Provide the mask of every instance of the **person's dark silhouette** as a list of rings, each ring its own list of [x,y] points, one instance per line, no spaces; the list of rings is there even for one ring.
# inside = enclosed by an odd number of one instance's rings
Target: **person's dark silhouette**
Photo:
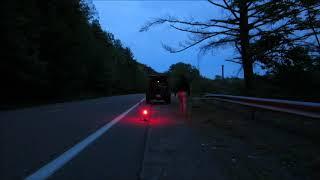
[[[188,81],[186,77],[185,76],[181,76],[177,84],[176,89],[176,93],[178,94],[180,110],[182,113],[186,113],[187,109],[187,96],[190,96],[190,86]]]

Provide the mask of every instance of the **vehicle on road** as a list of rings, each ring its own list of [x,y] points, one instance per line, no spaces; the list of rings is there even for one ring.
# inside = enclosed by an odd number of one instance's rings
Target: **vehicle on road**
[[[146,103],[149,104],[150,104],[152,100],[162,100],[166,102],[164,103],[170,104],[171,102],[171,94],[169,85],[168,80],[168,76],[164,75],[150,75],[148,81],[148,83],[146,93]]]

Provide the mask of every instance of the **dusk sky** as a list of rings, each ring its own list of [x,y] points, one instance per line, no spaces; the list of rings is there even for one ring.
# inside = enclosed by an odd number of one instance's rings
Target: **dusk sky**
[[[187,39],[187,34],[170,28],[167,24],[154,27],[146,32],[139,32],[139,29],[150,19],[169,15],[187,19],[192,18],[198,21],[225,16],[225,14],[221,9],[217,8],[205,1],[121,1],[97,0],[93,2],[98,13],[100,23],[103,29],[114,34],[116,38],[121,40],[123,44],[131,49],[136,59],[140,62],[150,66],[159,72],[163,72],[167,70],[171,64],[179,62],[189,63],[197,67],[199,60],[200,73],[208,78],[212,78],[216,75],[221,75],[221,65],[225,65],[225,76],[237,76],[242,77],[242,71],[238,74],[241,65],[225,61],[225,59],[230,59],[236,55],[233,47],[227,47],[219,48],[208,54],[199,56],[198,52],[198,47],[194,47],[183,52],[173,54],[163,49],[162,43],[173,46]]]

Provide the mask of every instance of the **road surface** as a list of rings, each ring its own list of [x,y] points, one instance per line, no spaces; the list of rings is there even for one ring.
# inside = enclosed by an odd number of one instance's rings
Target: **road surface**
[[[0,112],[0,116],[1,150],[0,179],[4,180],[9,179],[24,179],[34,174],[40,169],[60,156],[65,152],[76,145],[101,128],[138,103],[144,98],[143,94],[134,95],[116,96],[84,101],[57,104],[12,111],[4,111]],[[140,108],[138,106],[130,111],[121,120],[95,140],[84,148],[84,150],[76,154],[61,167],[55,167],[57,171],[48,177],[48,179],[138,179],[143,158],[145,138],[147,123],[141,121],[140,116],[138,112]],[[47,173],[48,169],[44,169],[42,173]]]
[[[174,97],[171,105],[157,104],[150,106],[151,121],[147,122],[141,120],[141,112],[146,107],[143,94],[108,97],[83,101],[57,104],[12,111],[0,111],[0,135],[1,139],[0,158],[0,180],[18,179],[35,180],[35,179],[66,180],[74,179],[79,180],[105,179],[112,180],[148,180],[157,179],[174,180],[178,179],[189,180],[195,179],[208,180],[217,179],[221,180],[246,179],[311,179],[307,177],[320,177],[318,172],[319,160],[315,158],[319,153],[319,148],[314,142],[265,123],[250,120],[246,110],[242,115],[234,112],[230,113],[230,108],[226,110],[217,105],[199,104],[199,108],[191,108],[191,116],[184,116],[178,112],[177,101]]]

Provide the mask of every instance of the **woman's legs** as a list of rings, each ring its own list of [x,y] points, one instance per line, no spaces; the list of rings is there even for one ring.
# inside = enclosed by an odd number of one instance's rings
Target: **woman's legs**
[[[178,94],[179,105],[179,109],[181,113],[182,111],[182,96],[180,91],[176,94]]]
[[[187,109],[187,99],[186,92],[182,91],[180,91],[179,93],[178,91],[179,104],[180,110],[182,113],[186,113]]]
[[[183,108],[183,113],[186,113],[187,111],[187,99],[186,92],[184,92],[183,97],[183,101],[182,99],[183,104],[182,102]]]

